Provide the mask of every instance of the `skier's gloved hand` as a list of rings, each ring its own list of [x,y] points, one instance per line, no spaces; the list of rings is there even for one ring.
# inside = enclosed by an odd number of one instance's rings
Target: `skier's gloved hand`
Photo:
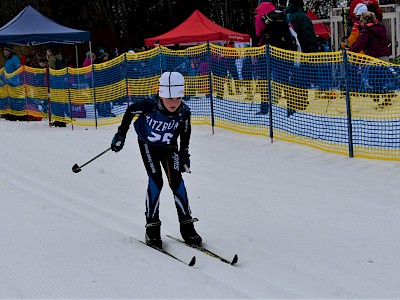
[[[184,149],[186,150],[181,150],[179,153],[179,164],[180,172],[186,172],[190,173],[190,154],[188,153],[188,149]],[[185,167],[186,164],[187,170]]]
[[[118,131],[113,138],[111,145],[111,150],[115,152],[119,152],[123,148],[125,141],[125,136],[119,129]]]

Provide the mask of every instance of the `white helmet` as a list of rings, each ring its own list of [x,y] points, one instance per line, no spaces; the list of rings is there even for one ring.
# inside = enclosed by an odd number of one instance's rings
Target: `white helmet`
[[[164,72],[161,76],[159,80],[159,96],[165,98],[172,98],[183,97],[184,95],[184,78],[182,74],[178,72]]]

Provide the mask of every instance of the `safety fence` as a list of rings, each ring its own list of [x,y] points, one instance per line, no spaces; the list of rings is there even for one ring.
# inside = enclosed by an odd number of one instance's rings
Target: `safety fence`
[[[138,53],[126,53],[106,63],[92,65],[84,68],[66,68],[62,70],[37,69],[24,66],[12,74],[6,74],[2,68],[0,75],[0,114],[31,119],[47,118],[51,121],[59,121],[82,126],[98,126],[119,123],[128,105],[144,97],[157,95],[159,75],[164,71],[179,71],[186,77],[185,100],[192,111],[192,123],[197,124],[206,124],[248,134],[259,135],[307,145],[323,150],[350,156],[391,160],[400,160],[400,118],[399,83],[400,67],[371,57],[350,52],[298,53],[267,46],[251,48],[228,48],[208,43],[184,50],[176,51],[161,47]]]

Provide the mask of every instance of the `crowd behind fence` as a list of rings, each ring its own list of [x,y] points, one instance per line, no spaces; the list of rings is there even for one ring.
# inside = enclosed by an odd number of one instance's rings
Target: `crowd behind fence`
[[[344,51],[316,53],[299,53],[267,46],[248,48],[228,48],[208,43],[176,52],[162,46],[140,53],[126,53],[106,63],[92,65],[82,68],[67,68],[60,70],[29,68],[25,65],[12,74],[6,74],[4,69],[0,70],[0,114],[20,117],[41,118],[84,126],[98,126],[119,123],[128,105],[144,97],[157,95],[159,75],[164,71],[179,71],[186,77],[185,100],[192,111],[192,123],[197,124],[206,124],[248,134],[259,135],[303,144],[326,151],[357,157],[393,160],[400,160],[400,109],[399,94],[400,67],[368,56]]]

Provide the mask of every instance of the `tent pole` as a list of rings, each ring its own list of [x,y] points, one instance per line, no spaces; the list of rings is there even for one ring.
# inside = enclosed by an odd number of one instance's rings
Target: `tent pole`
[[[76,63],[76,67],[78,71],[78,91],[80,88],[80,84],[79,67],[79,62],[78,53],[77,44],[75,44]],[[71,130],[73,130],[73,104],[70,97],[71,93],[70,90],[70,86],[69,89],[69,96],[70,100],[71,116]],[[67,69],[68,71],[68,67],[67,65]]]
[[[78,71],[78,91],[80,88],[80,82],[79,69],[78,54],[77,44],[75,44],[76,60],[76,67]]]
[[[51,107],[50,90],[50,75],[49,68],[47,65],[46,70],[46,83],[47,91],[48,109],[48,113],[49,127],[52,127],[51,112]]]
[[[90,57],[91,64],[93,64],[93,58],[91,45],[91,41],[89,41],[89,45]]]
[[[94,77],[94,68],[93,64],[92,55],[90,55],[91,64],[92,72],[92,77],[91,75],[92,82],[93,96],[94,106],[95,120],[95,124],[96,130],[98,125],[97,122],[97,118],[96,103],[95,94]],[[92,54],[91,41],[89,41],[89,48],[90,54]]]
[[[78,53],[77,44],[75,44],[76,59],[76,68],[79,68]]]

